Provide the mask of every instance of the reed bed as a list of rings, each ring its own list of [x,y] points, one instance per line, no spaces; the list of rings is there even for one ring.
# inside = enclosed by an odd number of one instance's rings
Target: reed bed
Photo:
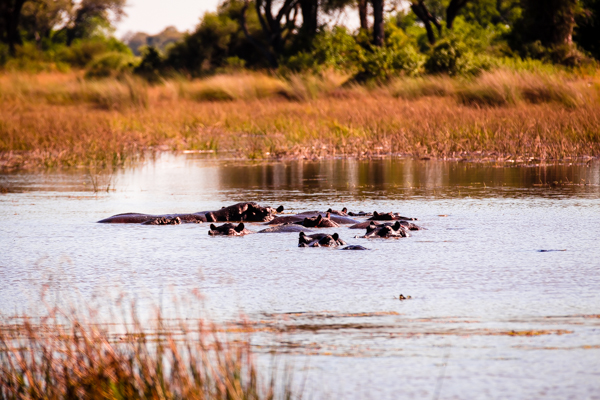
[[[84,318],[54,314],[48,317],[35,319],[23,317],[2,320],[0,324],[0,398],[5,399],[219,399],[227,400],[244,399],[294,399],[288,375],[279,378],[274,370],[269,378],[258,370],[248,341],[228,338],[218,326],[200,320],[193,324],[180,322],[176,324],[159,316],[151,327],[136,320],[133,324],[122,326],[126,330],[115,333],[115,327],[94,322]]]
[[[408,78],[373,87],[349,85],[343,76],[293,76],[285,78],[253,74],[214,77],[198,81],[172,80],[153,87],[135,79],[87,81],[76,75],[0,75],[0,168],[22,168],[76,166],[80,165],[98,167],[119,165],[153,151],[209,151],[235,157],[257,159],[311,159],[327,157],[352,157],[399,156],[494,160],[517,159],[561,160],[576,157],[596,157],[600,155],[600,86],[597,79],[526,72],[494,71],[468,81],[441,77]]]

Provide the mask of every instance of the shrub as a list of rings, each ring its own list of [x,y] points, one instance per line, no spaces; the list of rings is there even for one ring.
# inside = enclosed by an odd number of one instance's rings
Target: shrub
[[[161,76],[164,74],[165,64],[165,59],[155,46],[149,46],[141,49],[142,60],[134,69],[134,73],[144,78],[149,82],[157,82],[161,80]]]
[[[444,76],[425,76],[427,77],[409,78],[400,78],[391,82],[389,86],[389,90],[392,96],[407,99],[414,99],[427,96],[433,96],[442,97],[454,95],[455,91],[454,83],[451,78]]]
[[[246,100],[270,97],[277,95],[286,94],[288,87],[284,81],[266,75],[245,73],[247,74],[229,75],[219,75],[206,79],[180,83],[179,91],[181,96],[200,101]]]
[[[86,78],[98,78],[115,77],[123,75],[123,73],[133,71],[133,58],[130,56],[122,53],[114,52],[109,52],[98,56],[89,63],[85,75]]]

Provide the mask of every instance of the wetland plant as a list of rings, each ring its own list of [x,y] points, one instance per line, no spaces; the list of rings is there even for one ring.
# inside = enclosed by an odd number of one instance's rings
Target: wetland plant
[[[222,400],[249,399],[294,399],[289,382],[277,382],[274,371],[270,380],[265,380],[258,369],[248,340],[234,340],[228,337],[229,333],[221,327],[199,320],[194,323],[184,322],[176,323],[159,315],[151,327],[136,320],[116,333],[114,324],[105,324],[83,317],[69,316],[53,311],[51,316],[44,318],[0,318],[0,399],[217,399]],[[241,332],[250,332],[241,325]]]

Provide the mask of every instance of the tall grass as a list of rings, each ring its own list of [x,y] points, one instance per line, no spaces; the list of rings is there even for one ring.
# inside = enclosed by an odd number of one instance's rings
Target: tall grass
[[[197,81],[173,80],[152,87],[134,79],[86,81],[76,74],[0,75],[0,168],[17,168],[86,165],[96,168],[108,165],[120,165],[149,151],[209,150],[243,158],[279,158],[366,157],[390,155],[454,159],[471,158],[502,160],[508,158],[562,159],[573,157],[600,155],[600,83],[596,77],[580,78],[570,75],[497,70],[470,80],[461,80],[444,77],[403,78],[378,87],[349,85],[339,76],[291,76],[286,79],[256,74],[219,76]]]
[[[273,374],[270,379],[258,370],[248,341],[227,339],[216,325],[199,321],[195,324],[183,323],[175,324],[159,316],[151,328],[135,320],[132,325],[125,325],[126,331],[114,333],[114,327],[69,315],[65,323],[65,316],[53,311],[50,316],[36,320],[30,318],[4,319],[0,325],[0,399],[221,399],[225,400],[246,399],[292,399],[291,382],[277,382]]]

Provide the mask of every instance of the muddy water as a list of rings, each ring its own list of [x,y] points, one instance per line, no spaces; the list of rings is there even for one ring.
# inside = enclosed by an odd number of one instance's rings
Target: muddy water
[[[106,176],[84,171],[4,174],[0,176],[0,274],[0,310],[4,313],[43,311],[42,290],[47,302],[79,307],[93,304],[108,315],[122,293],[135,300],[142,313],[160,306],[168,316],[191,317],[208,314],[218,320],[235,320],[242,311],[257,331],[252,340],[261,355],[276,347],[306,381],[306,394],[319,398],[600,398],[600,165],[596,163],[521,167],[402,160],[305,162],[256,164],[214,160],[191,155],[169,156]],[[413,218],[426,229],[401,240],[372,240],[353,238],[362,233],[345,227],[322,230],[339,233],[349,244],[361,244],[371,251],[297,248],[297,234],[256,234],[241,238],[209,237],[207,225],[153,226],[95,224],[97,220],[122,212],[165,213],[216,209],[241,201],[253,201],[274,206],[283,205],[287,212],[347,207],[351,211],[396,211]],[[249,224],[252,231],[263,228],[258,224]],[[202,302],[191,292],[198,288]],[[412,299],[398,301],[400,293]]]

